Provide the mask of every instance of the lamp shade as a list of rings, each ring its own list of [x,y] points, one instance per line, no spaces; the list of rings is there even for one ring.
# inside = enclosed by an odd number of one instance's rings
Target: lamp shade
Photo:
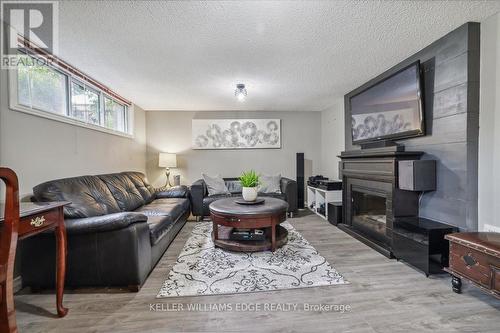
[[[159,167],[172,168],[176,168],[177,166],[177,161],[176,154],[172,153],[160,153],[159,156]]]

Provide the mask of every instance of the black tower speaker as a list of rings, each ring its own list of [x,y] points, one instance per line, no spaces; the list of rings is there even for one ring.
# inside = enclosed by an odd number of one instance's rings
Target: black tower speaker
[[[297,153],[296,156],[296,170],[297,192],[298,196],[297,200],[299,209],[304,209],[304,171],[305,173],[304,164],[304,153]]]

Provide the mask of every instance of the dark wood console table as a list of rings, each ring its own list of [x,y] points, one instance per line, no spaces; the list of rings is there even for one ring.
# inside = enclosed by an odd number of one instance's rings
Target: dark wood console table
[[[9,244],[2,244],[1,263],[6,262],[6,279],[5,290],[2,290],[0,312],[0,332],[16,332],[15,313],[13,298],[13,269],[17,239],[22,239],[30,237],[50,229],[54,229],[56,237],[57,253],[56,294],[56,303],[57,313],[59,317],[63,317],[67,314],[68,309],[62,306],[63,298],[66,262],[66,253],[67,243],[64,219],[63,207],[70,202],[42,202],[38,203],[19,203],[19,224],[12,228],[4,228],[4,216],[5,206],[0,203],[0,230],[2,234],[1,240],[9,239]],[[8,232],[12,235],[3,235],[4,232]],[[7,205],[7,211],[12,208]],[[2,251],[8,247],[9,251]],[[7,218],[9,213],[5,213]]]

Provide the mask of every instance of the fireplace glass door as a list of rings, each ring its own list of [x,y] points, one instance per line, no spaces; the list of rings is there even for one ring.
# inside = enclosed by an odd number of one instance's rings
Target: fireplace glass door
[[[386,197],[363,191],[353,190],[352,191],[352,226],[362,233],[377,241],[388,244],[389,240],[386,234],[386,220],[387,216]]]

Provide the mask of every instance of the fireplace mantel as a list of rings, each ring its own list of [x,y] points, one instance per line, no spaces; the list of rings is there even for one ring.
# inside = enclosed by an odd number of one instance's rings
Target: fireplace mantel
[[[418,151],[406,151],[405,147],[401,145],[393,145],[384,147],[368,149],[357,149],[345,151],[342,151],[338,157],[343,159],[373,157],[393,157],[416,156],[420,156],[424,154],[424,152]]]

